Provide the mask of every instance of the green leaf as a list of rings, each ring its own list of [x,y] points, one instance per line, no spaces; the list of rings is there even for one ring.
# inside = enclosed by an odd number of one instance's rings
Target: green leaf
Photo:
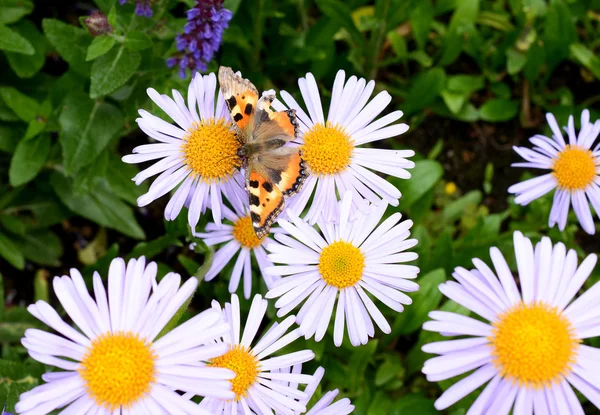
[[[448,223],[453,222],[459,219],[463,214],[469,205],[476,205],[480,203],[482,199],[482,193],[478,190],[474,190],[469,192],[460,198],[453,202],[447,205],[444,209],[442,213],[442,217],[444,221]]]
[[[444,50],[440,61],[440,65],[445,66],[450,64],[456,60],[462,51],[464,43],[464,39],[462,35],[468,28],[474,27],[479,11],[479,0],[462,0],[456,3],[457,7],[450,21],[447,33],[444,39]]]
[[[42,24],[43,30],[47,38],[60,54],[64,60],[68,62],[77,73],[84,75],[88,75],[90,70],[91,64],[86,61],[87,50],[92,40],[91,36],[87,30],[65,23],[55,19],[43,19]]]
[[[338,0],[321,0],[316,3],[320,10],[333,21],[338,25],[345,29],[349,34],[354,46],[360,50],[365,50],[365,39],[356,26],[352,17],[352,11],[346,4]]]
[[[44,37],[34,24],[27,20],[23,20],[13,27],[13,28],[33,45],[34,51],[33,55],[26,55],[13,52],[6,52],[6,54],[9,64],[15,73],[21,78],[30,78],[40,71],[44,65],[46,56],[46,41]]]
[[[0,24],[0,50],[4,50],[4,51],[27,55],[32,55],[36,52],[34,48],[28,40],[15,31],[12,30],[6,26]]]
[[[145,256],[148,260],[163,252],[168,248],[174,246],[179,247],[183,246],[181,242],[177,236],[169,235],[164,235],[154,240],[149,242],[141,242],[136,245],[128,256],[128,258],[136,258],[141,256]]]
[[[139,171],[135,165],[125,163],[118,157],[111,155],[108,161],[107,172],[105,177],[112,190],[117,196],[131,204],[136,206],[137,198],[147,192],[148,188],[148,183],[143,183],[138,187],[132,179]]]
[[[507,70],[508,74],[513,75],[517,74],[522,70],[526,63],[527,59],[527,55],[513,48],[511,48],[506,51],[507,59]]]
[[[96,60],[93,64],[91,74],[91,78],[90,97],[94,99],[108,94],[116,90],[128,81],[135,73],[141,62],[141,56],[138,52],[125,50],[123,45]]]
[[[122,233],[136,239],[143,239],[145,236],[143,231],[138,224],[130,207],[116,197],[105,184],[99,181],[93,191],[89,193],[76,192],[72,185],[72,182],[60,173],[55,172],[51,177],[51,185],[63,203],[74,212],[83,217],[91,220],[103,226],[117,230]]]
[[[589,69],[596,78],[600,80],[600,60],[595,53],[586,46],[580,43],[575,43],[570,46],[571,53],[576,60],[582,65]]]
[[[142,32],[138,31],[131,31],[127,33],[125,40],[125,47],[131,50],[138,51],[146,49],[152,47],[152,39],[146,34]]]
[[[433,8],[430,0],[421,0],[411,10],[410,18],[412,26],[413,35],[417,44],[420,49],[424,49],[426,44],[430,27],[433,21]]]
[[[349,390],[358,390],[360,386],[365,380],[365,373],[371,359],[377,350],[378,340],[375,339],[370,341],[365,345],[354,348],[349,359],[353,364],[347,367],[348,386]]]
[[[22,254],[19,250],[17,246],[12,242],[4,232],[0,232],[0,255],[8,261],[11,265],[20,270],[24,270],[25,260]]]
[[[416,112],[425,108],[431,104],[438,97],[444,86],[446,77],[444,70],[441,68],[433,68],[422,73],[414,80],[406,98],[403,110],[409,114]]]
[[[20,186],[34,179],[42,168],[49,154],[51,145],[50,135],[44,134],[30,140],[21,140],[17,146],[11,161],[9,172],[9,178],[10,184],[14,187]]]
[[[408,209],[416,202],[434,187],[443,175],[443,168],[439,162],[431,160],[420,160],[415,162],[415,166],[411,171],[411,180],[400,180],[394,181],[402,194],[400,206],[403,210]]]
[[[63,253],[63,249],[61,239],[53,233],[47,230],[43,230],[30,231],[16,239],[14,241],[26,259],[40,265],[51,266],[55,267],[60,266],[60,258]]]
[[[111,0],[113,3],[108,13],[107,14],[107,20],[111,27],[116,28],[117,26],[117,16],[116,5],[114,1],[115,0]]]
[[[49,291],[48,282],[49,272],[41,269],[36,272],[34,279],[34,302],[41,301],[49,302]]]
[[[18,402],[20,395],[36,386],[40,383],[39,379],[44,370],[43,364],[37,362],[33,363],[17,362],[4,359],[0,359],[0,400],[2,407],[7,403],[7,410],[15,414],[14,406]]]
[[[112,49],[116,42],[116,40],[112,37],[104,35],[105,36],[99,36],[94,38],[88,48],[86,56],[86,61],[90,61],[95,59],[107,53]]]
[[[0,0],[0,24],[8,24],[16,22],[26,15],[30,14],[33,10],[34,6],[32,1],[28,0]]]
[[[480,117],[485,121],[496,122],[507,121],[515,117],[518,113],[519,106],[518,102],[504,99],[491,99],[486,102],[479,110]]]
[[[543,38],[547,61],[550,71],[554,69],[559,63],[568,57],[570,45],[577,40],[576,28],[574,23],[568,6],[560,0],[551,2],[545,17],[544,32]]]
[[[160,338],[175,328],[177,324],[189,306],[193,297],[193,292],[189,297],[177,311],[161,331],[156,338]],[[198,286],[199,286],[203,279],[199,279]],[[190,278],[196,278],[195,276]]]
[[[375,386],[383,386],[392,380],[396,378],[405,371],[401,360],[398,354],[388,353],[383,363],[380,364],[376,371],[374,380]]]
[[[92,163],[123,127],[124,123],[124,117],[117,107],[105,102],[93,101],[83,93],[79,91],[75,91],[66,98],[59,119],[61,130],[59,138],[63,151],[65,169],[67,173],[71,174]]]
[[[33,99],[12,87],[0,87],[0,95],[8,107],[22,120],[28,122],[33,120],[40,110],[40,105]]]
[[[242,0],[224,0],[223,5],[224,8],[229,10],[234,14],[235,14],[240,5]]]
[[[390,415],[403,415],[408,414],[431,415],[439,415],[440,413],[435,409],[433,400],[427,398],[421,393],[411,393],[413,394],[404,395],[396,401],[393,409]]]
[[[465,94],[469,96],[474,92],[484,87],[485,81],[483,76],[467,75],[456,75],[452,76],[448,76],[446,85],[447,89],[453,92]]]
[[[536,42],[531,45],[528,51],[526,64],[523,69],[525,77],[531,82],[533,82],[537,79],[539,75],[541,70],[545,64],[546,59],[546,55],[544,47],[537,42]]]
[[[0,125],[0,150],[9,153],[13,153],[23,133],[18,129],[10,127],[4,125]]]
[[[417,281],[420,287],[418,291],[413,293],[407,294],[412,298],[413,302],[411,305],[405,308],[404,312],[397,314],[392,330],[392,335],[395,336],[408,334],[417,331],[428,318],[429,312],[436,309],[439,305],[442,298],[442,294],[437,287],[446,280],[446,274],[444,270],[440,268],[430,272],[423,276],[418,278]]]
[[[406,59],[408,53],[407,48],[406,39],[395,31],[391,31],[387,33],[387,38],[391,45],[397,57],[401,58]]]
[[[444,101],[448,108],[453,114],[457,114],[462,108],[467,98],[464,94],[452,92],[447,90],[443,90],[440,95]]]

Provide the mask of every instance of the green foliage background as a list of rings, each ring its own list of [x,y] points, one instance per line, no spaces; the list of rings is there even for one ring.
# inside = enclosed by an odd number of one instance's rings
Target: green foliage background
[[[525,208],[514,205],[505,190],[522,175],[508,165],[517,159],[510,145],[526,143],[526,137],[545,131],[544,113],[551,110],[564,126],[568,115],[590,107],[593,121],[598,118],[600,63],[600,0],[349,0],[226,0],[224,5],[235,13],[221,50],[209,69],[214,72],[220,63],[242,71],[261,89],[285,89],[298,97],[297,78],[312,71],[327,101],[337,69],[378,81],[376,89],[386,89],[395,97],[388,110],[402,109],[411,128],[407,134],[382,144],[389,147],[417,149],[416,166],[409,181],[390,179],[404,193],[398,209],[416,222],[413,234],[418,240],[421,291],[413,295],[414,302],[402,315],[385,310],[394,332],[384,337],[380,332],[367,346],[334,348],[330,334],[320,343],[298,341],[294,348],[312,347],[318,357],[308,368],[326,367],[322,391],[338,388],[356,404],[356,414],[437,414],[432,402],[453,381],[429,384],[419,370],[427,356],[419,348],[440,336],[419,330],[429,311],[437,308],[469,313],[443,298],[437,289],[457,265],[469,266],[472,256],[488,260],[489,246],[499,246],[515,266],[512,258],[512,231],[517,228],[536,240],[544,233],[583,254],[599,250],[595,239],[580,232],[574,219],[563,233],[546,227],[552,197],[544,197]],[[61,275],[76,266],[89,278],[94,269],[105,275],[111,258],[145,256],[158,262],[160,276],[172,269],[186,275],[201,275],[210,262],[211,251],[199,243],[194,253],[187,248],[192,239],[183,213],[176,222],[163,222],[164,199],[142,210],[135,206],[136,198],[147,190],[130,182],[138,169],[120,162],[120,157],[147,140],[134,123],[139,107],[158,112],[144,91],[151,86],[164,94],[174,88],[186,92],[188,82],[166,67],[165,60],[176,51],[173,38],[183,30],[185,10],[193,6],[193,0],[152,0],[153,18],[136,17],[132,2],[120,7],[115,0],[50,1],[0,0],[0,280],[0,404],[6,401],[11,412],[19,394],[39,384],[46,367],[29,359],[19,343],[25,328],[40,325],[26,312],[25,305],[41,298],[57,304],[49,288],[52,275]],[[226,301],[229,266],[214,283],[202,283],[188,313],[208,307],[211,299]],[[98,8],[107,15],[115,31],[94,39],[85,28],[82,17]],[[448,410],[449,414],[464,414],[473,400],[469,396]],[[265,286],[256,276],[255,289],[265,293]],[[598,269],[587,286],[600,279]]]

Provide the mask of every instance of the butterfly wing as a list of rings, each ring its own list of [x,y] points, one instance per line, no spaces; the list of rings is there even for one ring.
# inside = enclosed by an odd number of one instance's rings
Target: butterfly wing
[[[248,186],[250,201],[250,207],[253,224],[257,234],[267,235],[270,228],[284,208],[284,198],[299,192],[308,174],[305,162],[302,160],[300,150],[296,147],[285,146],[286,143],[292,140],[297,136],[298,130],[297,122],[294,110],[271,112],[261,106],[262,97],[256,112],[252,143],[256,150],[253,156],[249,158],[249,173]]]
[[[220,67],[218,77],[221,91],[224,99],[230,112],[231,117],[238,129],[238,132],[245,132],[252,128],[252,121],[256,108],[258,100],[258,92],[255,86],[248,80],[234,73],[232,69],[227,67]]]

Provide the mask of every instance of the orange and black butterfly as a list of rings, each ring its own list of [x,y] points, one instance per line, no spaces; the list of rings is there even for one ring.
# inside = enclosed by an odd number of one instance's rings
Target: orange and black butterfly
[[[284,208],[284,199],[299,192],[308,174],[305,162],[302,160],[299,148],[285,145],[298,136],[298,123],[295,110],[273,112],[270,107],[275,95],[265,95],[260,98],[256,87],[249,81],[236,74],[229,67],[220,67],[218,75],[221,91],[229,109],[241,146],[237,153],[241,160],[246,173],[246,185],[249,195],[250,214],[256,235],[261,238],[268,234],[271,226]]]

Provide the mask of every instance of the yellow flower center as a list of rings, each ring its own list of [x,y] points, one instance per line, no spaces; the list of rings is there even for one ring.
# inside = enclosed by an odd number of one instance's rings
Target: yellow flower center
[[[520,304],[505,312],[494,325],[490,341],[493,347],[494,363],[503,375],[522,385],[537,388],[558,381],[560,377],[568,374],[575,360],[580,340],[574,337],[574,330],[570,322],[557,308],[539,302],[528,305]]]
[[[246,216],[238,219],[234,224],[233,235],[236,240],[243,246],[250,249],[254,248],[260,245],[264,239],[264,237],[259,239],[256,235],[250,216]]]
[[[312,173],[318,175],[329,175],[341,172],[350,164],[354,148],[354,143],[350,136],[345,129],[337,124],[332,126],[329,122],[326,126],[320,123],[313,126],[303,137],[304,143],[301,148],[302,152],[302,157],[309,167]]]
[[[349,243],[342,241],[338,241],[324,248],[320,256],[318,268],[323,279],[326,283],[339,289],[353,286],[361,280],[364,267],[364,256],[359,249]]]
[[[240,162],[237,154],[240,144],[231,128],[231,124],[221,119],[217,120],[212,119],[194,123],[187,132],[183,140],[184,163],[188,165],[192,170],[194,174],[199,176],[206,182],[214,182],[220,179],[227,179],[233,175]]]
[[[97,405],[111,411],[121,407],[129,407],[149,392],[155,379],[155,361],[156,357],[149,344],[131,332],[113,334],[108,333],[95,339],[81,362],[80,375],[85,383],[88,394],[93,398]]]
[[[579,190],[583,189],[593,182],[596,175],[596,160],[591,151],[575,146],[566,145],[565,149],[560,152],[552,165],[553,173],[557,180],[560,188],[571,190]]]
[[[210,366],[225,368],[232,370],[237,375],[231,380],[232,390],[236,395],[237,402],[243,397],[247,397],[248,389],[256,382],[260,368],[258,360],[252,355],[246,347],[239,345],[235,345],[226,353],[222,356],[210,360]]]

